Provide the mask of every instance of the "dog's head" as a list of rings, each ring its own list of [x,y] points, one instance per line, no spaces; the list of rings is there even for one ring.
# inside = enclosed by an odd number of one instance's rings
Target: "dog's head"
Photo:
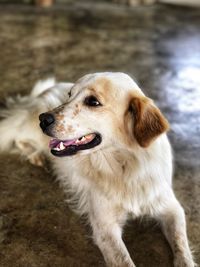
[[[56,156],[67,156],[79,153],[86,153],[111,146],[132,147],[136,145],[146,148],[161,134],[168,130],[168,123],[158,108],[154,105],[153,101],[145,96],[136,84],[128,75],[121,73],[97,73],[87,75],[76,82],[69,93],[69,98],[66,103],[51,111],[40,115],[40,125],[45,134],[54,138],[50,141],[51,152]]]

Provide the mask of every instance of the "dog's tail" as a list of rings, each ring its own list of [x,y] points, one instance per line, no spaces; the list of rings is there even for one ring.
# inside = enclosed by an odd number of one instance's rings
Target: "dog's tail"
[[[0,151],[6,151],[11,152],[15,146],[16,140],[23,139],[32,138],[32,134],[30,129],[28,129],[30,124],[26,123],[31,114],[37,111],[38,104],[36,100],[39,95],[40,95],[50,88],[54,86],[56,82],[54,78],[49,78],[49,79],[42,81],[37,82],[30,94],[26,96],[21,96],[11,97],[7,99],[5,104],[5,108],[0,109],[0,118],[1,116],[0,125]]]
[[[53,77],[51,78],[49,78],[45,80],[41,80],[36,83],[31,92],[31,96],[33,97],[37,97],[38,96],[49,89],[50,88],[54,86],[55,86],[56,82],[55,78]]]

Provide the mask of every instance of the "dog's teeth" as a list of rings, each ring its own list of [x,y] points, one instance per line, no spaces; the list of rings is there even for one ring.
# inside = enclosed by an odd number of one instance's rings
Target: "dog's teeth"
[[[92,139],[93,135],[94,134],[90,134],[86,136],[86,138],[87,140]]]
[[[89,140],[91,140],[94,136],[94,134],[88,134],[88,135],[80,137],[80,138],[75,141],[76,144],[81,144],[88,141]]]
[[[80,137],[82,138],[77,139],[75,143],[78,144],[82,142],[83,142],[85,137]]]
[[[54,147],[53,150],[59,151],[60,149],[58,147]]]
[[[66,149],[65,148],[65,147],[63,143],[64,142],[60,142],[59,146],[60,150]]]

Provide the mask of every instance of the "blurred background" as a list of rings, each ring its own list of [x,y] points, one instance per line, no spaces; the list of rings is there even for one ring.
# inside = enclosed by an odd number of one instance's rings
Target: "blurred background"
[[[5,98],[12,95],[28,93],[38,80],[53,76],[59,81],[68,81],[73,82],[84,74],[100,71],[123,71],[134,77],[146,94],[154,99],[171,124],[169,135],[174,151],[174,189],[186,212],[189,236],[197,263],[200,263],[200,98],[200,0],[163,0],[156,3],[151,0],[140,1],[106,0],[87,1],[75,0],[0,0],[0,102],[3,103]],[[92,241],[90,229],[68,208],[63,191],[55,181],[50,171],[35,167],[25,163],[18,157],[5,153],[0,155],[0,196],[0,267],[54,267],[105,266],[101,254]],[[138,267],[172,267],[172,253],[156,222],[145,219],[129,223],[124,234],[124,240],[134,261]]]

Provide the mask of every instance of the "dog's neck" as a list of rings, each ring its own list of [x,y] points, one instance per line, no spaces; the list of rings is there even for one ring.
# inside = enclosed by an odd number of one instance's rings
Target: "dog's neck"
[[[145,167],[146,165],[150,166],[155,161],[155,155],[159,156],[162,149],[159,145],[159,140],[155,140],[153,144],[145,149],[137,145],[134,147],[129,149],[121,147],[120,148],[116,147],[110,147],[102,149],[90,154],[83,156],[80,162],[82,166],[82,162],[86,173],[88,178],[89,176],[91,179],[95,179],[94,177],[100,177],[96,179],[103,179],[109,180],[116,179],[118,176],[121,181],[125,176],[127,181],[129,176],[133,176],[136,173],[145,171]]]
[[[138,161],[133,154],[126,150],[122,150],[111,148],[107,149],[103,149],[81,157],[76,164],[80,170],[80,174],[82,175],[91,182],[95,184],[105,191],[109,190],[112,188],[117,187],[115,190],[125,185],[129,177],[131,177],[133,169],[138,169]]]

